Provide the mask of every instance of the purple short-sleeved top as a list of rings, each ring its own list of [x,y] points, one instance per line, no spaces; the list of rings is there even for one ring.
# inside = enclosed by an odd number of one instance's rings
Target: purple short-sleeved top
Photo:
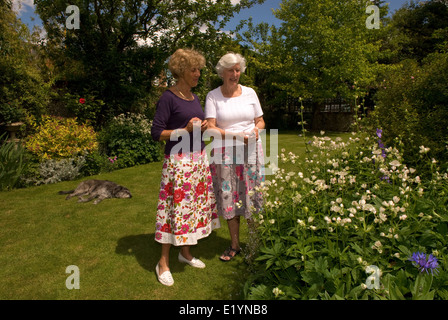
[[[185,128],[190,120],[195,117],[204,120],[205,116],[198,97],[193,93],[194,100],[190,101],[185,100],[177,96],[169,90],[166,90],[162,95],[157,103],[156,110],[151,131],[152,138],[156,141],[158,141],[163,130],[172,130]],[[179,142],[167,140],[165,148],[165,155],[170,155],[172,147]],[[193,152],[193,133],[190,133],[190,152]],[[201,150],[205,149],[205,143],[203,142],[201,136]],[[179,137],[179,141],[183,140]]]

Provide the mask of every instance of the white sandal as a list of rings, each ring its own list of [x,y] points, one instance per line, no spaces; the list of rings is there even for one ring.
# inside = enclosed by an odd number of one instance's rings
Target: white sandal
[[[205,268],[206,266],[202,261],[193,257],[191,261],[190,261],[183,257],[181,253],[179,251],[179,257],[178,255],[179,262],[186,263],[194,267],[199,268]]]
[[[157,264],[156,268],[156,272],[159,282],[167,286],[171,286],[175,283],[174,282],[172,275],[170,271],[166,271],[159,275],[159,264]]]

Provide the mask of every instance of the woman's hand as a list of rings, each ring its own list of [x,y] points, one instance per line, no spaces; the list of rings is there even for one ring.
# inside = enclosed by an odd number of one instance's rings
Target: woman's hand
[[[202,130],[201,119],[194,117],[195,118],[191,118],[187,125],[184,129],[190,133],[192,132],[195,125],[201,126],[201,130]]]
[[[207,120],[203,120],[201,124],[201,131],[204,132],[208,127],[208,122]]]
[[[248,132],[244,132],[242,133],[244,138],[244,142],[246,145],[250,142],[248,141],[258,141],[259,135],[259,128],[257,127],[255,127],[252,131]]]

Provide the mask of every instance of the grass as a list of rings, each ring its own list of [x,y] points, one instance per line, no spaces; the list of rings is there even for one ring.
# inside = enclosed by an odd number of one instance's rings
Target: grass
[[[161,170],[160,162],[115,171],[110,173],[56,184],[0,192],[0,245],[2,249],[0,255],[0,299],[87,300],[143,299],[148,300],[226,300],[242,298],[242,287],[247,275],[247,266],[242,255],[227,263],[222,262],[217,258],[229,244],[230,238],[225,221],[221,220],[221,228],[192,248],[192,253],[208,266],[204,269],[196,269],[178,262],[177,256],[180,249],[173,247],[171,251],[170,266],[175,282],[174,287],[165,287],[158,282],[154,270],[160,255],[160,244],[154,241],[154,229]],[[107,199],[95,206],[92,202],[78,204],[76,198],[66,201],[64,196],[58,195],[58,191],[74,189],[80,181],[92,178],[107,179],[128,187],[134,196],[130,199]],[[304,151],[303,140],[297,136],[298,132],[286,132],[279,135],[279,147],[301,155]],[[77,265],[80,273],[80,289],[68,290],[65,283],[70,274],[64,272],[69,265]],[[241,244],[244,248],[247,237],[247,223],[242,223]]]

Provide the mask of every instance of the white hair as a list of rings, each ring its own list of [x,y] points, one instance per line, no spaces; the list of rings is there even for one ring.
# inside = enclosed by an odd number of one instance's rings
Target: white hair
[[[237,64],[240,64],[241,72],[244,72],[246,68],[246,62],[245,58],[241,55],[237,53],[230,52],[221,57],[221,58],[217,64],[216,67],[217,74],[222,78],[223,71],[232,67]]]

